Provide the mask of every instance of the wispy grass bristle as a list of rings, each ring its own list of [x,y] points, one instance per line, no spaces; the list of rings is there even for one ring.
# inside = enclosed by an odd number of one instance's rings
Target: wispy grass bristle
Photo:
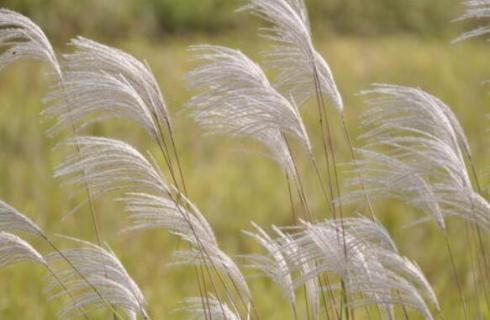
[[[70,316],[81,307],[91,310],[102,308],[107,308],[107,303],[124,311],[129,319],[137,319],[137,314],[144,319],[149,319],[146,309],[146,301],[139,287],[129,275],[114,253],[109,249],[105,249],[88,242],[71,238],[80,248],[63,250],[49,254],[46,259],[55,267],[59,264],[55,263],[67,259],[72,263],[53,270],[58,278],[66,285],[74,300],[73,304],[67,305],[60,313],[61,317]],[[60,289],[58,282],[52,279],[48,289],[54,297],[65,295],[66,291]],[[76,271],[71,267],[75,265]]]
[[[319,53],[314,49],[307,9],[304,1],[288,0],[251,0],[239,10],[250,11],[267,21],[271,26],[262,29],[262,35],[267,39],[276,43],[275,47],[265,53],[269,65],[280,71],[275,84],[281,91],[292,95],[295,101],[300,105],[310,98],[315,96],[315,77],[320,85],[320,92],[329,97],[339,112],[343,111],[344,106],[342,98],[338,90],[329,66]]]
[[[24,240],[17,236],[13,234],[1,231],[0,232],[0,267],[4,267],[13,264],[24,261],[30,261],[38,263],[43,265],[47,265],[47,264],[43,256],[39,253],[28,243]]]
[[[12,62],[22,59],[31,59],[40,60],[47,63],[57,75],[61,75],[62,72],[53,49],[49,41],[41,29],[32,21],[28,18],[16,12],[4,8],[0,8],[0,46],[3,50],[0,51],[0,70]]]
[[[121,50],[106,46],[82,37],[78,37],[69,43],[77,50],[73,53],[65,55],[63,64],[64,70],[64,81],[48,97],[46,101],[49,107],[45,112],[46,116],[56,117],[58,124],[50,130],[54,133],[61,129],[76,124],[76,129],[80,130],[93,123],[113,118],[123,118],[137,123],[155,139],[159,138],[160,131],[166,125],[171,123],[170,116],[162,94],[154,76],[148,65]]]
[[[294,168],[292,157],[284,140],[286,136],[293,135],[310,152],[311,144],[302,119],[295,104],[284,97],[273,88],[262,69],[240,51],[218,46],[205,46],[192,47],[191,50],[203,64],[187,74],[191,87],[202,90],[200,94],[192,98],[188,103],[193,118],[203,127],[213,133],[219,133],[226,136],[236,136],[253,138],[264,145],[286,173],[293,174]]]

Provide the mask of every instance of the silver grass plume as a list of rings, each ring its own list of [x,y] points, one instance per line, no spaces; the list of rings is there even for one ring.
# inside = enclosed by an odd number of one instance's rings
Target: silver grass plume
[[[170,188],[165,179],[155,167],[137,150],[125,142],[109,138],[85,136],[87,137],[77,137],[66,140],[63,144],[70,145],[78,145],[80,150],[79,154],[74,154],[68,157],[55,171],[55,177],[64,177],[67,184],[83,185],[87,183],[94,196],[100,196],[101,194],[116,191],[127,191],[137,187],[149,192],[160,194],[169,194]]]
[[[199,239],[206,242],[216,243],[216,239],[211,228],[196,206],[189,201],[184,195],[179,194],[185,205],[177,203],[174,197],[177,190],[173,185],[169,184],[156,166],[149,161],[137,150],[123,141],[108,138],[87,136],[70,139],[64,143],[69,144],[77,143],[80,147],[80,157],[76,156],[70,157],[57,168],[55,176],[65,178],[65,183],[80,185],[87,183],[97,196],[110,192],[118,192],[123,193],[122,199],[134,225],[128,229],[135,230],[163,227],[180,236],[192,243],[198,243]]]
[[[239,51],[219,46],[202,45],[190,48],[204,64],[189,73],[188,78],[192,88],[202,89],[203,92],[192,98],[188,104],[192,111],[192,116],[200,125],[214,133],[220,133],[230,136],[241,136],[250,137],[262,143],[271,152],[272,156],[286,172],[291,174],[294,170],[291,157],[284,136],[290,134],[296,137],[307,150],[311,151],[311,145],[304,125],[296,105],[285,98],[272,87],[262,69],[255,63]]]
[[[149,161],[137,150],[123,141],[107,138],[86,136],[69,139],[63,144],[77,144],[80,148],[80,154],[70,156],[56,169],[55,176],[64,178],[66,184],[82,185],[87,184],[97,197],[110,192],[119,192],[124,194],[121,200],[126,204],[128,212],[133,222],[131,229],[147,229],[153,227],[168,227],[170,231],[185,238],[192,237],[192,230],[196,232],[195,236],[208,242],[217,242],[211,228],[204,217],[199,211],[185,196],[180,194],[181,199],[186,202],[186,206],[177,203],[174,196],[177,191],[175,187],[167,182],[165,178],[154,164]],[[193,213],[189,213],[187,207],[191,208]],[[190,242],[197,243],[197,238]]]
[[[469,145],[463,129],[450,107],[445,104],[439,99],[420,89],[396,85],[380,84],[374,84],[370,90],[365,90],[360,93],[366,97],[367,103],[371,106],[369,114],[363,118],[363,125],[371,129],[360,137],[367,139],[375,136],[379,139],[390,136],[393,130],[400,130],[426,132],[442,140],[453,148],[457,153],[470,153]],[[464,155],[457,155],[462,158]]]
[[[58,124],[51,130],[56,131],[74,124],[78,124],[76,128],[78,130],[92,123],[112,118],[123,118],[137,123],[155,139],[159,139],[161,130],[170,125],[170,116],[165,102],[156,80],[149,66],[123,51],[103,45],[88,39],[78,37],[69,43],[76,48],[76,52],[64,56],[64,82],[46,98],[48,106],[45,115],[58,117]]]
[[[273,238],[257,225],[253,222],[252,224],[256,231],[244,231],[245,234],[255,239],[262,248],[266,250],[266,255],[254,254],[245,255],[244,257],[248,262],[248,266],[260,271],[276,283],[290,305],[296,317],[297,317],[295,285],[293,281],[293,274],[298,268],[302,276],[308,275],[314,270],[315,266],[307,259],[300,255],[300,248],[292,237],[278,228],[273,226],[276,238]],[[320,315],[320,295],[321,291],[319,283],[316,278],[305,281],[306,297],[311,314],[313,319],[319,319]]]
[[[53,49],[49,41],[41,29],[33,22],[28,18],[16,12],[6,9],[0,9],[0,46],[3,50],[0,53],[0,70],[10,63],[23,58],[40,60],[47,63],[54,70],[59,78],[62,73],[59,64]]]
[[[360,137],[366,140],[366,145],[359,153],[364,158],[356,164],[364,173],[367,186],[364,191],[357,191],[357,198],[360,192],[366,192],[371,196],[384,198],[389,197],[402,199],[433,217],[441,228],[445,229],[444,217],[458,216],[471,221],[483,228],[490,230],[490,211],[488,202],[474,190],[465,162],[464,155],[472,155],[461,126],[450,109],[438,99],[419,89],[387,85],[375,85],[373,89],[364,92],[368,102],[372,107],[363,119],[363,123],[368,130]],[[360,185],[362,181],[353,178],[351,185]],[[347,197],[356,197],[356,191]]]
[[[190,249],[181,250],[175,251],[176,265],[184,265],[206,266],[219,271],[223,274],[229,276],[244,302],[247,306],[250,304],[251,294],[244,276],[232,258],[221,250],[212,229],[198,208],[184,196],[181,196],[186,203],[185,206],[177,204],[174,199],[167,199],[162,196],[156,196],[140,193],[130,193],[122,199],[126,204],[126,210],[129,214],[132,221],[132,226],[127,230],[147,230],[156,228],[166,230],[190,244]]]
[[[6,203],[0,200],[0,231],[5,231],[10,233],[23,232],[28,233],[34,235],[38,237],[43,237],[43,233],[39,226],[38,226],[31,220],[23,214],[17,210]]]
[[[386,199],[391,199],[403,201],[420,210],[428,217],[433,218],[441,229],[446,229],[445,220],[438,203],[435,197],[429,180],[419,173],[417,169],[395,158],[376,151],[365,149],[356,149],[359,158],[353,167],[357,168],[361,168],[364,176],[361,180],[356,174],[352,174],[353,178],[347,182],[347,189],[352,191],[343,196],[342,201],[347,204],[363,201],[366,193],[371,200]]]
[[[256,231],[252,232],[244,231],[244,233],[256,241],[262,248],[266,250],[267,255],[258,255],[252,254],[245,256],[250,266],[259,270],[265,274],[278,285],[293,309],[296,313],[296,297],[291,272],[285,256],[280,249],[280,245],[275,241],[262,229],[256,224],[251,222]]]
[[[202,243],[198,245],[194,245],[189,249],[176,251],[174,255],[176,259],[175,265],[182,265],[201,266],[208,267],[212,270],[218,271],[222,274],[228,276],[232,283],[232,287],[225,284],[224,290],[227,291],[227,296],[231,299],[231,288],[233,288],[235,288],[239,296],[238,302],[230,300],[234,308],[238,308],[239,304],[244,306],[249,314],[251,306],[251,293],[245,278],[241,271],[232,258],[225,253],[216,245],[209,243]]]
[[[488,20],[490,17],[490,0],[464,0],[465,9],[465,13],[455,21],[473,20],[477,20],[479,21],[484,20]],[[482,36],[490,33],[490,27],[488,24],[466,32],[461,35],[452,42],[457,42],[465,40],[476,37]]]
[[[294,268],[289,265],[295,266],[295,268],[299,270],[301,276],[305,276],[313,272],[316,266],[311,261],[300,255],[301,246],[300,248],[292,236],[284,232],[275,226],[273,226],[273,230],[281,241],[273,240],[278,245],[283,255],[287,261],[291,272]],[[321,308],[320,305],[321,285],[318,279],[305,280],[306,299],[307,299],[311,317],[315,320],[320,319],[320,312]],[[295,260],[299,257],[299,261]]]
[[[306,222],[303,230],[296,237],[299,244],[303,249],[301,254],[310,259],[316,261],[317,269],[308,277],[301,279],[297,283],[301,283],[312,276],[317,277],[320,272],[333,272],[344,280],[350,304],[355,308],[368,304],[376,304],[385,308],[386,317],[391,318],[393,305],[399,305],[415,309],[427,319],[433,319],[424,297],[438,309],[439,307],[437,299],[432,289],[418,267],[407,259],[400,256],[392,247],[392,241],[387,241],[385,228],[365,218],[351,223],[347,223],[350,227],[342,227],[341,221],[328,221],[314,225]],[[362,234],[356,234],[348,229],[359,224],[365,224],[370,232]],[[338,228],[346,228],[341,233],[340,239]],[[345,256],[345,244],[350,255]]]
[[[190,201],[186,200],[192,209],[190,210],[183,206],[175,203],[174,200],[159,196],[142,193],[128,193],[122,199],[126,205],[126,211],[130,216],[132,226],[128,228],[128,231],[132,231],[154,229],[163,229],[167,230],[195,246],[199,246],[199,241],[212,244],[217,246],[217,240],[211,227],[198,208],[193,205]]]
[[[328,64],[316,50],[313,44],[307,10],[303,0],[249,0],[249,3],[240,9],[251,11],[272,25],[270,27],[262,29],[264,37],[277,43],[275,47],[266,53],[270,65],[279,71],[276,85],[283,92],[291,93],[294,99],[300,105],[308,99],[318,93],[329,97],[338,111],[343,112],[344,105],[333,76]]]
[[[185,306],[181,308],[182,311],[186,311],[189,315],[188,319],[194,320],[209,319],[209,318],[216,320],[241,320],[241,316],[237,312],[233,310],[226,304],[219,300],[213,296],[204,297],[187,298],[184,302]],[[204,310],[202,303],[203,298],[208,304],[208,309]]]
[[[15,235],[7,232],[0,231],[0,267],[4,267],[18,262],[26,261],[30,261],[38,263],[46,266],[47,264],[45,260],[42,255],[35,250],[31,245],[22,239]]]
[[[2,248],[8,250],[10,244],[20,250],[17,256],[12,257],[13,260],[20,261],[22,257],[31,259],[44,265],[55,282],[59,283],[61,289],[65,291],[69,297],[73,300],[71,293],[67,289],[63,282],[54,274],[51,268],[44,258],[33,248],[27,243],[21,239],[14,239],[16,235],[10,235],[11,233],[24,232],[35,236],[42,239],[52,248],[57,251],[59,250],[56,246],[40,228],[26,216],[4,202],[0,200],[0,233],[5,234],[6,245]],[[86,319],[88,319],[86,314],[82,307],[73,306],[84,315]],[[72,264],[71,268],[75,268]]]
[[[66,179],[66,183],[80,185],[87,184],[93,191],[96,197],[108,192],[123,192],[121,199],[125,204],[133,225],[127,230],[141,230],[157,228],[163,229],[179,237],[191,245],[191,249],[177,252],[178,263],[210,266],[229,276],[246,303],[250,303],[250,292],[244,277],[232,259],[220,249],[213,231],[198,207],[177,190],[173,185],[169,184],[157,168],[135,149],[126,143],[118,140],[98,137],[77,137],[66,141],[67,144],[77,143],[80,148],[80,156],[72,156],[58,168],[55,175]]]
[[[393,307],[399,305],[417,310],[427,319],[432,319],[431,313],[427,305],[427,301],[439,308],[437,299],[432,289],[417,265],[405,258],[400,256],[386,230],[372,220],[351,218],[342,222],[334,220],[316,224],[306,223],[300,226],[287,228],[282,232],[275,232],[279,236],[271,241],[280,245],[279,249],[287,258],[290,274],[298,273],[299,277],[295,278],[293,282],[295,287],[305,285],[310,281],[315,280],[323,273],[331,273],[336,275],[344,281],[349,299],[349,305],[355,309],[367,305],[378,305],[383,309],[386,317],[391,320],[394,316]],[[319,290],[336,290],[340,287],[331,283],[328,288],[324,287]],[[305,273],[305,263],[309,264],[309,272]],[[345,244],[348,248],[349,256],[345,255]]]
[[[49,254],[46,259],[53,267],[53,271],[58,279],[64,283],[73,300],[73,304],[67,305],[60,313],[61,318],[72,315],[81,307],[88,310],[105,308],[109,305],[123,310],[128,319],[135,319],[139,316],[145,319],[149,319],[146,309],[146,301],[140,289],[127,272],[122,264],[110,249],[105,249],[91,243],[80,240],[70,238],[82,247],[74,249],[66,249]],[[47,289],[52,294],[53,298],[66,294],[67,290],[60,290],[58,282],[53,278]],[[63,262],[66,258],[76,268],[76,272],[71,266],[59,266],[56,262]]]

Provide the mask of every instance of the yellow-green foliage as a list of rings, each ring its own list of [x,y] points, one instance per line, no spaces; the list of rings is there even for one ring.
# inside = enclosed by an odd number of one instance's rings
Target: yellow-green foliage
[[[226,30],[233,26],[248,27],[255,27],[255,21],[246,15],[234,15],[233,10],[243,4],[243,0],[91,0],[76,1],[56,0],[1,0],[0,5],[22,13],[37,21],[53,39],[64,40],[75,33],[80,34],[107,38],[116,36],[124,39],[128,34],[145,32],[146,36],[171,32],[186,32],[190,31],[211,32]],[[450,26],[448,22],[459,15],[460,9],[458,0],[412,0],[408,1],[396,0],[307,0],[313,23],[332,32],[341,33],[370,35],[390,32],[407,32],[428,35],[447,34],[454,26]]]

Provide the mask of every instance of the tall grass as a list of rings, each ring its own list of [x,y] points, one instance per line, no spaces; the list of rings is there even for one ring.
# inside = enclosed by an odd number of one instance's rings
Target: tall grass
[[[122,230],[137,239],[137,232],[159,229],[174,236],[181,244],[175,252],[175,266],[193,269],[196,297],[183,298],[182,312],[188,312],[191,319],[260,319],[262,314],[243,266],[257,271],[277,285],[293,319],[447,318],[435,292],[417,264],[402,254],[387,231],[378,221],[374,203],[389,200],[401,201],[418,209],[424,215],[412,224],[424,229],[422,222],[435,221],[446,244],[439,251],[447,255],[447,269],[440,272],[450,273],[460,300],[460,318],[482,318],[490,315],[488,237],[490,226],[490,208],[463,128],[449,106],[420,89],[397,85],[376,84],[361,93],[370,109],[363,117],[362,147],[355,147],[344,114],[346,107],[329,65],[314,46],[307,8],[302,0],[250,0],[240,11],[249,11],[265,20],[269,26],[260,33],[272,45],[263,58],[276,76],[269,78],[260,65],[238,50],[215,45],[200,45],[189,48],[200,65],[188,73],[189,88],[198,92],[187,104],[186,110],[197,123],[212,134],[256,141],[284,174],[292,213],[291,225],[271,227],[271,232],[252,222],[253,229],[244,231],[244,235],[256,241],[263,252],[245,252],[236,257],[222,250],[219,239],[203,213],[190,197],[178,149],[177,135],[165,98],[148,64],[120,50],[80,37],[69,42],[74,51],[59,59],[41,29],[25,16],[5,9],[0,9],[0,40],[4,50],[0,56],[0,69],[19,59],[36,59],[45,62],[51,69],[52,87],[45,100],[44,116],[56,122],[48,134],[68,136],[58,147],[68,153],[54,174],[68,185],[78,187],[87,200],[73,210],[89,213],[98,243],[67,237],[73,247],[66,249],[58,247],[55,240],[24,214],[5,203],[0,202],[0,267],[27,260],[42,265],[48,273],[47,295],[54,299],[62,298],[66,305],[59,313],[60,318],[81,317],[85,318],[142,319],[159,318],[158,314],[150,316],[144,294],[111,249],[97,218],[102,212],[93,204],[99,197],[109,197],[123,204],[130,224]],[[120,118],[142,128],[155,146],[154,152],[143,153],[126,141],[110,136],[89,136],[86,132],[91,125]],[[349,171],[339,164],[339,149],[332,137],[334,122],[341,125],[351,158]],[[330,212],[320,212],[313,204],[303,176],[313,172],[319,182],[317,190]],[[467,1],[468,11],[462,19],[486,16],[490,3],[483,1]],[[52,252],[45,254],[21,238],[23,234],[45,241]],[[317,112],[318,128],[307,128],[301,112]],[[468,249],[467,255],[455,255],[452,245],[456,241],[466,241]],[[470,275],[463,274],[456,264],[458,260],[471,262]],[[460,224],[465,235],[453,239],[448,227]],[[309,140],[311,132],[319,132],[321,141],[319,149]],[[463,39],[487,33],[486,27],[463,35]],[[316,111],[301,110],[310,99],[316,103]],[[300,166],[299,158],[306,158],[310,166]],[[466,286],[477,287],[476,292],[468,294]],[[328,111],[330,107],[336,108],[336,115]]]

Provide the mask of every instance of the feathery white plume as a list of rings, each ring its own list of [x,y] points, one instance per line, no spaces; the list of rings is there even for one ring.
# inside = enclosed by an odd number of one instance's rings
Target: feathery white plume
[[[240,10],[250,10],[273,26],[264,29],[264,37],[277,43],[275,47],[266,54],[270,64],[279,71],[277,85],[283,92],[291,93],[296,101],[301,105],[304,101],[317,94],[328,96],[339,112],[343,112],[343,102],[328,64],[316,50],[313,44],[307,10],[303,0],[252,0]]]
[[[370,90],[364,92],[368,102],[372,107],[362,121],[369,128],[361,137],[367,141],[366,147],[358,152],[363,159],[355,164],[363,173],[363,181],[354,178],[351,185],[366,185],[362,191],[355,191],[346,197],[350,199],[357,198],[365,191],[372,197],[401,199],[422,210],[430,217],[434,218],[443,230],[445,226],[444,219],[449,216],[459,216],[489,230],[490,212],[488,202],[473,190],[472,183],[465,162],[465,155],[470,156],[471,152],[463,130],[457,119],[448,106],[438,99],[419,89],[388,85],[376,85]]]
[[[199,209],[182,194],[180,196],[185,205],[177,204],[174,199],[165,198],[164,196],[156,196],[140,193],[130,193],[122,200],[126,202],[126,210],[130,215],[133,226],[128,230],[141,230],[159,228],[166,230],[190,244],[190,249],[175,251],[176,264],[195,265],[206,266],[219,271],[223,274],[229,277],[247,308],[249,307],[251,298],[251,293],[245,278],[236,264],[231,257],[221,250],[218,243],[215,235],[211,227]]]
[[[32,221],[24,215],[17,210],[6,203],[0,200],[0,231],[15,232],[25,232],[37,236],[42,236],[42,230]]]
[[[189,319],[196,320],[205,319],[209,318],[219,320],[239,320],[241,319],[238,313],[230,309],[228,305],[220,301],[212,296],[203,297],[187,298],[184,302],[185,306],[181,310],[188,312],[190,315]],[[204,310],[202,302],[203,300],[206,301],[207,306]]]
[[[351,191],[343,196],[342,203],[347,203],[363,201],[366,193],[371,200],[384,199],[391,199],[403,201],[416,208],[422,211],[427,217],[435,220],[441,229],[445,229],[445,223],[443,215],[434,194],[430,183],[417,169],[412,167],[404,162],[397,159],[376,151],[365,149],[355,149],[359,159],[355,161],[353,167],[362,170],[363,176],[361,180],[357,174],[352,174],[353,178],[347,182],[347,188]]]
[[[361,136],[366,139],[374,137],[379,140],[390,136],[393,130],[398,130],[415,131],[428,133],[442,140],[448,145],[458,152],[470,153],[470,148],[465,134],[461,125],[449,106],[445,104],[439,99],[420,89],[396,85],[380,84],[374,84],[372,88],[361,92],[362,95],[367,96],[366,101],[371,107],[369,112],[363,119],[363,125],[371,129]]]
[[[277,234],[278,238],[274,240],[278,244],[282,254],[286,259],[288,263],[288,267],[290,271],[298,268],[301,277],[304,277],[312,273],[316,267],[312,261],[307,259],[300,254],[301,248],[292,236],[284,232],[275,226],[273,226],[273,230]],[[306,298],[310,309],[310,313],[313,319],[316,320],[320,318],[320,301],[321,289],[318,279],[311,279],[305,281]]]
[[[468,20],[484,20],[490,18],[490,0],[464,0],[465,9],[465,13],[457,19],[457,21]],[[472,30],[468,31],[464,33],[452,42],[457,42],[484,35],[490,33],[490,25],[485,25]]]
[[[291,272],[289,268],[288,263],[280,248],[280,245],[276,242],[262,229],[256,224],[252,222],[255,232],[244,231],[244,233],[253,239],[263,248],[267,251],[267,255],[260,255],[252,254],[245,256],[248,261],[250,266],[261,271],[274,281],[278,285],[288,301],[290,305],[294,308],[296,299]]]
[[[170,192],[170,187],[166,182],[164,178],[154,166],[138,151],[128,144],[118,140],[108,138],[87,136],[85,137],[77,137],[69,139],[63,143],[70,145],[78,145],[80,152],[71,156],[66,160],[56,169],[55,177],[66,177],[67,183],[81,185],[88,185],[95,196],[112,191],[127,191],[136,186],[146,191],[159,194],[166,194]]]
[[[105,120],[109,118],[123,118],[137,123],[156,140],[162,127],[170,126],[170,115],[156,80],[148,65],[141,62],[123,51],[103,45],[91,40],[80,37],[70,42],[77,50],[74,54],[65,55],[65,69],[64,80],[55,91],[50,94],[47,99],[48,109],[44,112],[49,116],[54,116],[58,117],[58,124],[51,130],[55,131],[78,123],[78,130],[94,122]]]
[[[192,110],[192,115],[199,124],[213,133],[220,133],[230,136],[240,136],[251,137],[265,145],[270,151],[273,157],[285,171],[291,172],[292,161],[283,135],[290,134],[296,137],[307,150],[311,150],[311,145],[304,125],[297,107],[276,91],[271,85],[260,67],[239,51],[223,47],[206,45],[194,47],[191,49],[204,64],[189,73],[190,87],[202,89],[203,92],[192,98],[189,102],[189,106]]]
[[[175,203],[175,201],[162,196],[158,196],[142,193],[129,193],[122,199],[126,205],[126,211],[130,216],[132,225],[128,230],[164,229],[197,246],[200,241],[204,243],[210,243],[217,246],[217,240],[211,227],[198,208],[188,201],[184,200],[193,208],[191,212],[183,206]]]
[[[203,264],[217,269],[230,277],[244,298],[249,302],[250,294],[247,283],[233,260],[220,249],[212,229],[203,215],[196,206],[172,185],[168,184],[159,170],[134,148],[124,142],[114,139],[95,137],[76,137],[65,143],[77,143],[80,149],[79,155],[73,156],[63,163],[56,171],[56,176],[68,178],[67,183],[83,185],[88,185],[96,196],[115,191],[121,192],[125,195],[120,199],[124,202],[133,224],[128,230],[141,230],[155,228],[161,228],[179,237],[191,245],[191,250],[178,252],[179,263],[192,264]]]
[[[250,306],[251,300],[251,293],[246,280],[244,276],[239,268],[230,256],[223,252],[218,246],[211,243],[206,243],[202,242],[199,244],[195,244],[189,249],[176,251],[174,255],[177,260],[175,264],[178,265],[189,265],[210,267],[229,277],[232,282],[232,287],[235,288],[243,301],[247,310]]]
[[[56,169],[55,176],[64,178],[67,184],[89,185],[95,196],[110,192],[121,192],[125,195],[121,199],[125,204],[134,225],[129,229],[144,229],[162,227],[194,244],[200,241],[216,244],[216,239],[211,228],[204,217],[195,205],[190,202],[184,195],[179,194],[179,198],[184,202],[186,206],[176,203],[176,188],[168,183],[158,169],[151,163],[137,150],[123,141],[107,138],[86,136],[66,140],[66,144],[78,144],[81,153],[70,157]]]
[[[292,238],[300,249],[296,251],[296,255],[292,255],[289,259],[296,262],[296,269],[298,262],[307,261],[316,268],[294,280],[296,286],[302,285],[324,273],[332,273],[340,277],[344,282],[349,298],[349,304],[354,308],[360,307],[366,304],[376,304],[382,307],[387,316],[393,315],[393,306],[400,305],[416,309],[427,319],[432,319],[426,300],[438,308],[438,302],[432,289],[418,267],[407,259],[400,256],[384,228],[366,219],[345,220],[345,227],[341,221],[328,221],[316,224],[306,223],[301,226],[293,228]],[[290,240],[277,239],[276,241],[284,243],[284,251],[290,244]],[[334,290],[340,288],[331,283],[327,290]],[[357,229],[363,232],[356,233]]]
[[[42,264],[42,265],[46,265],[46,262],[40,253],[39,253],[28,243],[22,239],[15,235],[6,232],[0,231],[0,267],[2,267],[19,262],[24,261],[31,261]]]
[[[40,60],[49,64],[59,77],[61,77],[61,70],[57,59],[53,49],[49,41],[41,29],[33,22],[28,18],[16,12],[5,9],[0,9],[0,47],[5,50],[0,55],[0,70],[9,64],[17,60],[25,58]]]
[[[81,248],[60,250],[64,257],[58,252],[53,252],[47,256],[47,260],[54,266],[56,261],[69,260],[76,270],[69,266],[53,269],[57,277],[64,283],[74,302],[64,308],[61,312],[61,317],[73,314],[78,308],[92,309],[99,309],[105,307],[109,304],[123,310],[129,319],[136,319],[136,315],[140,315],[144,319],[149,319],[145,308],[146,304],[144,296],[138,286],[126,271],[124,267],[112,251],[104,249],[91,243],[75,239],[69,238],[81,245]],[[59,283],[52,278],[47,290],[53,292],[53,298],[67,293],[64,289],[58,291]]]

